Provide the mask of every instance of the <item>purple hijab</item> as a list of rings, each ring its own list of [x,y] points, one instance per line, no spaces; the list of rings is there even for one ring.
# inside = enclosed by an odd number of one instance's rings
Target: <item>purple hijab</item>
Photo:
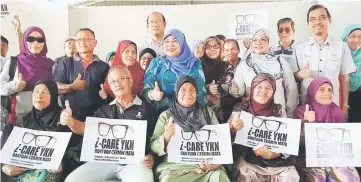
[[[310,84],[307,91],[306,102],[309,105],[310,109],[316,113],[315,122],[322,123],[342,123],[347,122],[347,119],[340,108],[334,103],[332,102],[331,104],[327,105],[322,105],[317,102],[315,98],[315,95],[320,86],[325,83],[329,83],[332,87],[332,84],[330,80],[324,77],[318,77],[313,80]],[[295,110],[295,116],[300,119],[304,119],[305,105],[302,105]]]
[[[45,38],[45,34],[41,28],[33,26],[28,28],[24,33],[22,39],[22,48],[21,52],[17,57],[17,61],[19,73],[23,74],[23,78],[27,83],[24,91],[32,91],[37,81],[43,79],[47,79],[52,77],[52,67],[54,63],[51,59],[47,58],[46,55],[48,51],[46,41],[44,42],[44,46],[41,52],[36,55],[30,52],[27,43],[27,38],[32,32],[37,31]]]

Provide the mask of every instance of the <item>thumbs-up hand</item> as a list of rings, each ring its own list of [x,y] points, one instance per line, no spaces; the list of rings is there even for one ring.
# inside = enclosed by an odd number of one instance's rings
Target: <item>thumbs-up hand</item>
[[[164,138],[167,144],[170,141],[171,137],[175,135],[175,124],[173,122],[173,117],[170,117],[168,124],[164,126],[165,131],[163,137],[164,135]]]
[[[86,84],[86,81],[81,79],[81,75],[79,72],[78,76],[71,85],[70,88],[73,90],[81,91],[85,88]]]
[[[26,82],[25,82],[21,73],[19,73],[18,80],[16,82],[16,89],[18,92],[23,90],[26,86]]]
[[[102,83],[101,86],[101,90],[99,92],[99,96],[104,100],[108,99],[107,98],[107,94],[104,89],[104,85]]]
[[[306,104],[305,109],[304,116],[304,120],[310,122],[314,122],[315,120],[315,113],[313,110],[312,112],[308,104]]]
[[[153,101],[157,101],[157,102],[161,100],[163,98],[163,94],[165,94],[161,91],[160,90],[159,86],[157,81],[156,80],[154,89],[149,92],[148,95],[149,99]]]
[[[244,127],[244,123],[241,117],[240,118],[240,113],[238,112],[233,112],[231,116],[230,127],[231,131],[233,132],[231,133],[235,133],[240,130]]]
[[[72,126],[74,122],[74,120],[72,116],[72,111],[70,107],[69,101],[67,99],[65,102],[65,109],[61,114],[60,119],[60,123],[65,126]]]
[[[230,90],[231,93],[234,94],[238,94],[239,90],[238,85],[233,81],[235,80],[232,80],[232,84]]]
[[[299,75],[300,77],[304,79],[312,77],[311,71],[309,67],[309,63],[307,63],[304,68],[300,70]]]
[[[218,87],[218,83],[217,85],[214,79],[211,84],[209,86],[209,90],[212,95],[217,95],[219,92]]]

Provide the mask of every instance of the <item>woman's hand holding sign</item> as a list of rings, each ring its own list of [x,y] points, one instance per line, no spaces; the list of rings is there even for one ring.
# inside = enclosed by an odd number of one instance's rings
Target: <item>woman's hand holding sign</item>
[[[10,165],[5,165],[7,164],[3,165],[2,170],[6,175],[11,176],[17,176],[21,174],[25,171],[24,168],[16,166]]]
[[[203,163],[199,164],[199,166],[203,171],[207,173],[209,171],[213,171],[218,169],[221,165],[217,164],[208,164],[205,162],[201,162]]]
[[[268,160],[277,158],[281,155],[278,153],[272,152],[266,147],[268,146],[264,146],[264,147],[259,148],[255,150],[254,151],[254,152],[256,156],[260,156],[264,159],[267,159]]]
[[[306,103],[304,115],[304,120],[310,122],[314,122],[315,120],[315,112],[310,110],[308,103],[307,105]]]
[[[175,135],[175,126],[173,122],[173,117],[171,117],[168,124],[167,125],[166,124],[164,128],[165,130],[163,137],[164,136],[165,147],[167,145],[171,138],[171,137]]]
[[[152,168],[154,164],[154,159],[153,155],[149,154],[150,155],[147,155],[144,157],[143,166],[147,168],[152,169]]]

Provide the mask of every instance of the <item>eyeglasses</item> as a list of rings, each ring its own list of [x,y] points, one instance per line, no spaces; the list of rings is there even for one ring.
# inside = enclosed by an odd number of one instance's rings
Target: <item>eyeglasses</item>
[[[255,23],[257,18],[258,18],[258,16],[254,14],[249,14],[245,15],[238,15],[236,16],[236,20],[238,24],[242,24],[244,21],[248,24],[253,24]]]
[[[322,16],[318,18],[313,17],[309,18],[309,22],[311,23],[315,23],[316,21],[320,22],[324,21],[328,19],[326,16]]]
[[[45,38],[43,37],[34,37],[28,36],[26,39],[26,41],[32,43],[36,41],[36,42],[40,43],[44,43],[45,42]]]
[[[23,136],[22,141],[24,144],[28,144],[34,140],[35,138],[35,145],[39,147],[46,147],[53,138],[54,140],[54,144],[57,140],[56,138],[52,136],[42,135],[36,135],[32,133],[26,132],[25,132]]]
[[[206,50],[211,50],[212,48],[214,49],[218,49],[221,47],[218,45],[209,46],[211,45],[207,46],[206,45]]]
[[[182,137],[184,140],[188,140],[192,139],[193,135],[194,135],[197,140],[201,142],[207,142],[209,140],[210,136],[211,133],[215,133],[215,135],[217,134],[216,131],[212,130],[205,129],[201,129],[201,130],[194,132],[184,132],[183,130],[181,131]]]
[[[131,126],[119,124],[114,125],[106,124],[108,123],[99,122],[98,125],[98,131],[99,135],[104,137],[108,135],[111,129],[113,137],[117,139],[124,139],[127,134],[128,130],[131,129],[133,134],[133,129]]]
[[[332,128],[328,129],[320,127],[318,127],[317,129],[316,127],[317,136],[320,141],[326,141],[328,137],[333,141],[336,142],[342,142],[344,138],[350,136],[350,134],[351,134],[349,130],[341,128]]]
[[[290,28],[280,28],[278,31],[278,33],[282,34],[284,31],[288,34],[289,32],[290,34],[291,30]]]
[[[121,77],[119,78],[115,79],[117,80],[110,80],[112,81],[108,83],[111,85],[115,85],[113,84],[123,82],[126,80],[130,80],[132,78],[128,77]]]
[[[269,131],[276,132],[279,130],[281,125],[285,126],[285,128],[287,128],[287,124],[280,121],[267,119],[263,119],[259,117],[255,116],[253,116],[252,119],[252,125],[257,128],[259,128],[264,124],[266,129]]]
[[[91,38],[84,38],[82,39],[76,39],[74,40],[78,43],[83,42],[89,42],[95,40]]]

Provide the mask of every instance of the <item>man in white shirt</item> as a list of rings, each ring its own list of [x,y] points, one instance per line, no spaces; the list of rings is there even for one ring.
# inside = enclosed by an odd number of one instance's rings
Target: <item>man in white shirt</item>
[[[5,37],[1,35],[1,50],[0,65],[0,72],[1,72],[5,63],[7,59],[6,57],[8,50],[8,46],[9,42],[8,41]]]
[[[346,43],[341,40],[331,37],[328,32],[328,28],[332,21],[331,16],[327,8],[321,5],[314,5],[308,10],[307,21],[310,28],[312,30],[313,36],[296,46],[297,66],[299,71],[295,75],[297,80],[301,81],[301,97],[300,99],[303,105],[305,103],[307,90],[308,87],[313,78],[320,77],[326,77],[332,81],[334,97],[333,95],[334,103],[340,106],[346,116],[347,116],[348,112],[349,78],[349,74],[350,74],[356,71],[355,65],[349,49]]]
[[[140,52],[142,50],[146,48],[150,48],[154,50],[156,52],[157,56],[161,56],[164,55],[163,46],[164,33],[166,26],[166,21],[164,15],[158,12],[152,12],[147,18],[147,25],[146,25],[148,29],[151,34],[151,36],[150,40],[148,40],[139,45],[138,51]]]

